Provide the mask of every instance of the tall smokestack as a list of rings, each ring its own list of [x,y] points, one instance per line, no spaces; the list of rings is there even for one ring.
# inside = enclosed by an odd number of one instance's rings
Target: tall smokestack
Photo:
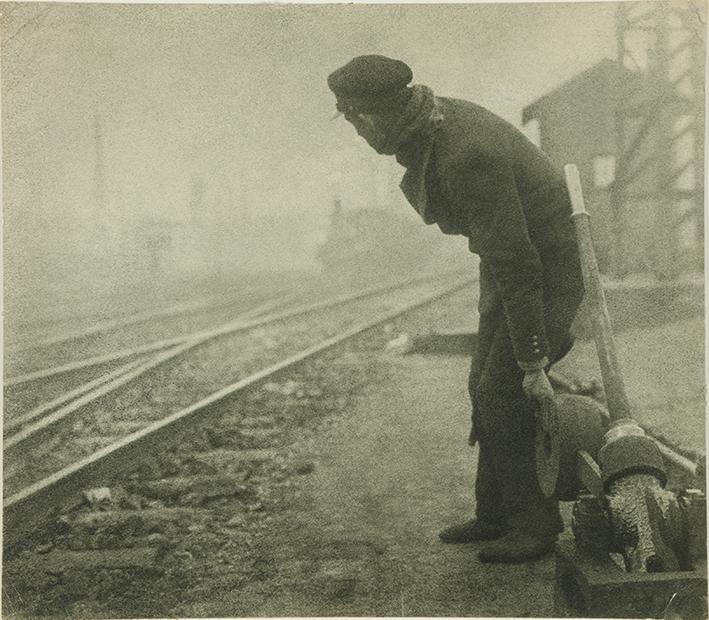
[[[103,125],[101,115],[96,113],[94,119],[94,190],[93,213],[96,224],[101,229],[105,227],[105,222],[108,215],[106,193],[105,167],[103,137]]]

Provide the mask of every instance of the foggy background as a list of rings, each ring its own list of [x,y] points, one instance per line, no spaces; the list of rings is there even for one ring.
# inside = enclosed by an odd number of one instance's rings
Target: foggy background
[[[270,5],[82,5],[27,3],[3,3],[1,66],[5,304],[7,320],[20,322],[62,303],[61,290],[83,295],[119,295],[126,290],[150,290],[172,282],[189,283],[239,272],[319,271],[317,249],[327,237],[334,201],[339,198],[343,210],[381,208],[424,228],[397,188],[403,171],[392,158],[378,157],[342,118],[331,120],[335,101],[326,84],[327,74],[356,55],[376,53],[402,59],[413,68],[414,82],[428,84],[437,94],[473,100],[521,127],[522,108],[601,59],[616,57],[614,3],[484,5]],[[446,238],[431,227],[422,232],[462,261],[470,261],[464,238]],[[537,141],[533,122],[524,130]]]

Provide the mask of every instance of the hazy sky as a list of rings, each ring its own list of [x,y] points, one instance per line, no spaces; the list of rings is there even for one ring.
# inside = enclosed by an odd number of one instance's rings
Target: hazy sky
[[[3,3],[2,8],[2,116],[6,239],[32,238],[66,229],[70,232],[92,214],[94,179],[94,119],[98,113],[103,121],[107,192],[113,215],[185,218],[193,178],[203,178],[207,189],[204,210],[228,206],[224,217],[233,224],[248,216],[262,228],[309,243],[322,234],[322,225],[336,195],[350,208],[390,199],[408,209],[394,190],[400,174],[395,162],[376,156],[341,118],[331,122],[335,102],[326,85],[326,75],[356,55],[376,52],[405,60],[413,69],[415,82],[428,84],[439,94],[474,100],[519,125],[521,108],[603,57],[615,57],[614,3],[411,5],[129,5]]]

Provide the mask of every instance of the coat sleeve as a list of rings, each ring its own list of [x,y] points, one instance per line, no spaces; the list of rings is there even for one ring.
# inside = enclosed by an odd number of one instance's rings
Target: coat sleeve
[[[451,193],[461,222],[466,230],[471,251],[479,254],[502,301],[517,363],[524,370],[541,369],[548,365],[549,350],[544,326],[543,269],[539,255],[531,242],[512,170],[504,161],[490,160],[483,162],[472,162],[456,174]]]

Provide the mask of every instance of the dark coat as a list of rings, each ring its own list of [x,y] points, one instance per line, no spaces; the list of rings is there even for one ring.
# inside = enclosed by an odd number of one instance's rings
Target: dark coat
[[[443,119],[433,138],[417,146],[424,154],[414,160],[424,163],[409,167],[400,187],[411,204],[422,214],[425,210],[427,223],[435,222],[444,233],[465,235],[468,239],[470,250],[481,257],[481,314],[499,299],[504,309],[517,362],[523,369],[542,368],[548,361],[549,352],[544,323],[544,298],[550,295],[580,296],[583,287],[580,272],[566,270],[560,278],[549,277],[562,256],[575,246],[570,203],[562,175],[541,150],[534,145],[517,129],[488,110],[469,102],[446,98],[437,98]]]

